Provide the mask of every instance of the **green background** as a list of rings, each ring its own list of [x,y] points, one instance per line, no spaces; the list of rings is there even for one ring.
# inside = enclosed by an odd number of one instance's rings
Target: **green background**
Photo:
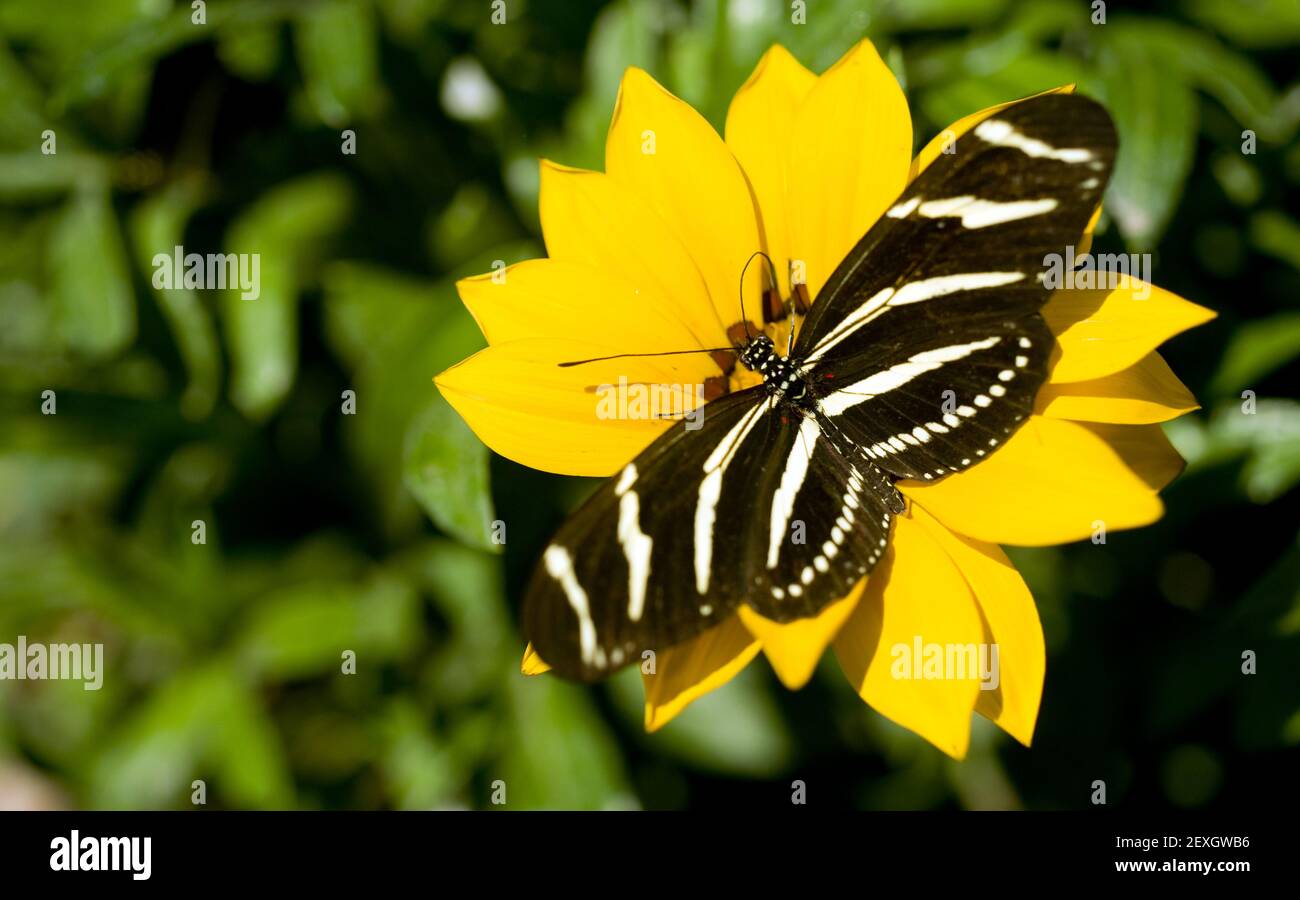
[[[211,0],[198,27],[188,3],[165,0],[0,0],[0,641],[100,641],[108,670],[99,693],[72,682],[0,682],[0,806],[189,808],[193,779],[206,781],[209,808],[483,808],[501,778],[510,808],[756,807],[788,804],[792,779],[805,780],[811,805],[868,808],[1089,808],[1093,780],[1105,779],[1112,807],[1255,807],[1292,792],[1300,727],[1300,406],[1293,397],[1300,352],[1300,226],[1293,217],[1300,174],[1300,5],[1291,0],[1108,3],[1103,26],[1081,0],[809,1],[804,26],[780,0],[505,3],[507,24],[493,25],[488,0]],[[1123,142],[1096,249],[1153,252],[1155,282],[1220,313],[1164,351],[1206,408],[1167,429],[1189,463],[1159,524],[1093,544],[1012,553],[1039,601],[1050,659],[1034,750],[1024,750],[977,716],[969,759],[960,765],[863,706],[829,658],[803,692],[785,692],[761,660],[657,734],[644,735],[637,674],[590,689],[520,674],[519,589],[544,540],[588,485],[531,471],[490,456],[437,395],[430,377],[483,344],[453,288],[454,278],[543,254],[537,222],[537,156],[598,169],[620,72],[640,64],[720,126],[732,94],[773,41],[819,72],[868,34],[905,84],[920,142],[965,113],[1071,81],[1109,105]],[[151,288],[151,257],[181,243],[192,252],[261,252],[262,298]],[[509,523],[505,548],[490,543],[487,522]],[[340,674],[341,647],[357,652],[356,675]],[[1258,675],[1240,673],[1245,649],[1258,653]],[[45,390],[57,392],[57,415],[40,413]],[[55,130],[57,154],[41,154],[43,130]],[[356,391],[356,415],[341,415],[343,391]],[[342,130],[356,132],[356,155],[341,153]],[[1243,129],[1257,134],[1257,154],[1242,154]],[[1241,413],[1244,390],[1257,393],[1257,414]],[[208,543],[191,543],[191,522],[202,519]]]

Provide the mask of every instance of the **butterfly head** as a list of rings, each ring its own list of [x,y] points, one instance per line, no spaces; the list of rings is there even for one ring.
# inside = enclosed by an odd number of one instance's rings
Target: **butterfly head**
[[[761,371],[775,356],[774,344],[768,336],[761,333],[749,340],[740,352],[740,361],[752,371]]]

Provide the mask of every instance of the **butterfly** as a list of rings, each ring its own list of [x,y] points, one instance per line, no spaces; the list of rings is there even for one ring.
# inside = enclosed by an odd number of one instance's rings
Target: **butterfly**
[[[810,617],[846,594],[880,562],[889,544],[893,520],[906,509],[897,481],[935,482],[977,465],[1011,437],[1030,415],[1055,341],[1040,312],[1051,292],[1044,283],[1045,258],[1079,242],[1112,172],[1117,142],[1111,119],[1098,103],[1078,95],[1048,94],[1023,100],[993,113],[951,142],[869,229],[821,288],[785,356],[760,332],[734,341],[738,362],[763,378],[762,383],[708,402],[695,429],[676,422],[600,488],[558,529],[533,571],[524,600],[524,632],[541,658],[562,676],[589,682],[702,633],[731,616],[742,603],[777,623]]]

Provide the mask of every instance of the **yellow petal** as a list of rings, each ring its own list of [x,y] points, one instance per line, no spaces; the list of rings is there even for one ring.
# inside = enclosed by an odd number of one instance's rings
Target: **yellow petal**
[[[582,263],[549,259],[524,261],[497,272],[464,279],[457,283],[459,294],[491,345],[526,339],[556,338],[590,342],[613,348],[608,353],[626,353],[683,350],[701,346],[695,335],[660,294],[648,287],[639,288],[613,271]],[[707,353],[679,356],[680,370],[703,377],[720,373]]]
[[[724,327],[737,319],[734,310],[724,323],[711,305],[703,278],[689,252],[660,215],[626,185],[602,173],[564,167],[548,161],[541,162],[540,214],[548,255],[553,259],[583,263],[615,273],[641,296],[661,300],[695,337],[694,346],[713,347],[728,346]]]
[[[1093,242],[1094,232],[1098,222],[1102,213],[1102,204],[1099,204],[1086,226],[1083,235],[1075,252],[1077,258],[1089,253]]]
[[[848,596],[827,606],[816,616],[783,624],[765,618],[747,606],[740,606],[739,617],[751,634],[760,641],[764,652],[781,682],[789,689],[797,690],[807,683],[826,649],[857,604],[865,586],[865,580],[857,585]]]
[[[1024,98],[998,104],[966,116],[949,126],[933,138],[917,155],[912,164],[908,180],[912,180],[942,153],[945,146],[950,146],[952,142],[976,125],[986,117],[1030,98]],[[1069,84],[1042,92],[1033,96],[1042,96],[1048,94],[1068,94],[1074,92],[1075,85]]]
[[[672,384],[698,385],[698,359],[695,355],[611,360],[564,368],[557,366],[558,361],[584,359],[619,352],[621,348],[549,337],[514,341],[489,347],[438,375],[434,380],[443,395],[484,443],[501,455],[528,467],[568,475],[607,476],[618,470],[670,425],[670,420],[645,416],[650,410],[679,411],[683,395],[694,401],[690,392],[673,397]],[[625,379],[629,388],[619,392],[620,378]],[[620,392],[628,403],[618,404]]]
[[[536,652],[530,642],[526,648],[525,654],[521,663],[521,673],[528,676],[540,675],[550,670],[550,666],[544,662]]]
[[[655,210],[694,257],[720,321],[729,324],[740,320],[738,284],[748,258],[760,248],[757,219],[748,185],[739,164],[707,121],[686,103],[673,96],[642,70],[630,67],[624,75],[606,145],[606,169],[610,176],[624,183]],[[747,280],[746,310],[753,321],[761,324],[759,301],[763,278]]]
[[[1091,380],[1115,373],[1135,364],[1171,336],[1215,318],[1215,313],[1157,287],[1122,275],[1116,289],[1057,290],[1043,309],[1043,315],[1057,339],[1058,349],[1049,380],[1055,383]]]
[[[904,492],[948,527],[967,536],[992,543],[1037,546],[1069,542],[1091,536],[1100,522],[1109,531],[1144,526],[1158,519],[1164,510],[1161,500],[1128,464],[1120,453],[1093,430],[1078,423],[1032,415],[1008,442],[970,469],[933,484],[899,483]]]
[[[765,247],[775,263],[784,298],[790,296],[789,272],[790,246],[786,189],[789,142],[777,136],[793,134],[796,110],[816,81],[816,76],[804,67],[783,46],[775,45],[764,54],[749,78],[734,97],[730,105],[725,128],[726,143],[742,165],[757,201]]]
[[[728,682],[756,656],[761,646],[735,616],[693,639],[657,654],[654,674],[642,673],[645,696],[645,729],[651,733],[666,724],[693,701]]]
[[[911,515],[958,567],[979,604],[986,628],[997,650],[995,667],[996,679],[981,684],[976,710],[993,721],[1026,746],[1031,743],[1043,689],[1046,655],[1042,628],[1033,598],[1023,579],[999,546],[957,535],[914,503]]]
[[[1159,424],[1135,425],[1092,423],[1082,423],[1092,432],[1107,443],[1123,460],[1130,470],[1152,491],[1162,490],[1185,469],[1185,462],[1169,440]]]
[[[837,661],[860,696],[879,713],[915,732],[954,758],[963,759],[968,747],[971,715],[979,692],[978,677],[957,677],[958,673],[946,671],[941,678],[917,678],[911,663],[918,637],[922,646],[978,647],[985,639],[975,600],[961,573],[941,548],[916,521],[906,515],[897,517],[893,541],[883,560],[867,582],[866,591],[834,641]]]
[[[1042,415],[1065,419],[1126,424],[1150,424],[1169,420],[1199,408],[1195,398],[1176,376],[1157,352],[1151,352],[1134,365],[1117,373],[1096,379],[1058,384],[1049,381],[1039,392],[1036,402],[1036,411]]]
[[[907,184],[912,148],[912,124],[903,91],[869,40],[862,40],[821,76],[798,108],[793,129],[787,134],[773,134],[773,140],[789,143],[787,199],[792,257],[805,263],[807,289],[814,299],[822,285],[851,249]]]

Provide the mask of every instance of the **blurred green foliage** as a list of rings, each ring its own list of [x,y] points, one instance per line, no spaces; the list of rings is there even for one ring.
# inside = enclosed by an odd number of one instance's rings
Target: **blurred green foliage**
[[[483,808],[502,779],[509,807],[664,807],[785,802],[790,777],[806,779],[818,804],[866,807],[1084,807],[1093,778],[1107,778],[1113,803],[1189,806],[1252,804],[1291,776],[1300,727],[1299,403],[1292,397],[1300,352],[1300,224],[1292,217],[1300,176],[1299,8],[1293,0],[1110,3],[1103,26],[1083,0],[809,0],[803,26],[781,0],[506,0],[507,23],[493,26],[487,0],[210,0],[200,25],[189,2],[0,0],[0,640],[103,641],[109,671],[98,693],[71,682],[0,682],[0,806],[188,807],[194,779],[204,779],[212,807]],[[1155,252],[1157,282],[1222,314],[1167,350],[1207,409],[1168,428],[1190,464],[1160,525],[1095,546],[1015,552],[1041,606],[1051,662],[1035,750],[1026,752],[978,720],[970,759],[960,766],[863,707],[831,664],[800,694],[780,691],[761,661],[654,736],[643,735],[637,675],[594,689],[519,675],[518,591],[539,547],[583,487],[493,459],[433,389],[431,376],[484,343],[454,294],[454,278],[543,254],[536,213],[539,156],[597,169],[621,71],[640,64],[720,126],[731,96],[773,41],[819,72],[867,34],[906,85],[921,141],[965,113],[1072,81],[1108,103],[1123,142],[1098,246]],[[262,295],[153,287],[153,256],[182,244],[191,252],[260,252]],[[495,517],[510,523],[505,554],[488,536]],[[1259,675],[1240,675],[1242,650],[1259,654]],[[1242,391],[1250,391],[1259,413],[1241,415]],[[342,674],[342,650],[355,653],[356,674]]]

